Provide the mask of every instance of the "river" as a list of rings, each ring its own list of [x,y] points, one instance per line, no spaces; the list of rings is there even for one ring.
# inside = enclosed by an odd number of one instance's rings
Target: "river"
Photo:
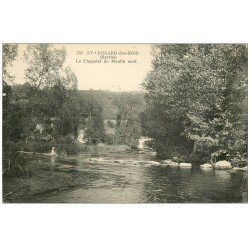
[[[47,184],[44,181],[41,185],[49,185],[48,183],[57,182],[57,177],[66,188],[53,188],[44,192],[38,192],[26,199],[25,202],[66,203],[238,203],[247,202],[247,173],[232,173],[225,171],[202,170],[197,167],[193,167],[189,169],[159,165],[143,164],[135,164],[139,161],[152,160],[154,157],[151,152],[140,154],[137,152],[123,154],[119,153],[110,154],[101,158],[106,162],[97,162],[89,160],[87,162],[86,157],[80,157],[70,163],[63,160],[51,158],[52,159],[45,158],[39,159],[39,163],[49,174],[47,178]],[[36,188],[33,180],[29,189]],[[44,177],[36,177],[36,181]],[[37,159],[33,159],[33,163],[37,162]],[[126,164],[122,164],[122,160],[126,161]],[[55,176],[56,173],[62,175]]]

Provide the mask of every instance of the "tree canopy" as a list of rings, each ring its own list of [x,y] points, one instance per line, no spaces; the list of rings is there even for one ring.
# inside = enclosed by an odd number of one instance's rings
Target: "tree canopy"
[[[140,115],[144,108],[144,102],[143,98],[140,94],[134,93],[128,93],[126,94],[122,94],[118,96],[114,99],[114,103],[118,109],[119,113],[118,111],[116,122],[116,143],[124,143],[130,146],[137,146],[139,137],[141,136],[141,124]]]
[[[158,141],[158,152],[161,157],[168,157],[174,154],[186,155],[199,155],[208,158],[211,154],[219,156],[224,153],[229,157],[235,157],[238,153],[246,158],[247,114],[247,46],[243,44],[205,44],[201,45],[195,44],[165,45],[155,45],[153,51],[154,57],[152,70],[148,75],[143,85],[147,91],[146,97],[147,103],[147,111],[143,114],[147,121],[144,126],[144,130],[152,137]]]

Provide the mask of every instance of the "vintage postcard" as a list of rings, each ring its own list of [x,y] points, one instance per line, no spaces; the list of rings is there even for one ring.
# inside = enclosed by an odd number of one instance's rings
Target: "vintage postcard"
[[[247,203],[248,170],[247,141],[248,122],[247,93],[248,44],[28,44],[2,44],[3,56],[2,102],[3,106],[2,127],[2,171],[3,188],[2,199],[4,203]]]

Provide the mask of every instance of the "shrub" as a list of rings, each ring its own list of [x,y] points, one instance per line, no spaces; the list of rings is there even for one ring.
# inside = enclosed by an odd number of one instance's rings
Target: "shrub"
[[[55,140],[47,142],[40,139],[32,140],[26,142],[22,142],[22,146],[21,147],[23,151],[25,151],[37,153],[50,153],[53,146],[54,148],[55,146],[55,150],[59,155],[63,154],[72,155],[77,155],[79,151],[79,147],[77,142],[70,135],[66,135],[68,136],[58,138]]]
[[[68,155],[77,155],[79,151],[78,143],[75,140],[71,135],[66,135],[68,136],[58,138],[57,141],[57,143],[53,143],[58,145],[59,146],[55,146],[56,150],[57,151],[59,155],[65,153]]]
[[[111,134],[107,135],[106,136],[106,143],[109,145],[115,145],[116,144],[116,140],[115,135]]]
[[[20,148],[20,144],[19,143],[15,143],[11,141],[3,141],[3,174],[6,175],[20,175],[26,172],[25,166],[26,162],[26,161],[23,155],[19,152]]]

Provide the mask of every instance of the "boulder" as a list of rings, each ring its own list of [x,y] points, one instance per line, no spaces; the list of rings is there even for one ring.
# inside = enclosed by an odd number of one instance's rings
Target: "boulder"
[[[246,172],[247,171],[247,167],[240,167],[242,168],[238,167],[235,167],[231,169],[231,172]]]
[[[133,161],[131,162],[135,165],[141,164],[139,165],[151,165],[149,166],[154,165],[160,165],[160,163],[156,161]]]
[[[163,160],[162,163],[164,164],[168,164],[174,162],[172,160],[168,159],[167,160]]]
[[[98,162],[102,162],[105,160],[102,158],[90,158],[89,161],[96,162],[94,163]]]
[[[191,168],[192,166],[192,164],[190,163],[180,163],[180,165],[179,163],[180,167],[187,168]]]
[[[147,164],[156,165],[160,165],[160,163],[156,161],[148,161]]]
[[[232,169],[232,167],[231,163],[225,160],[217,162],[216,163],[214,167],[215,169],[220,170],[225,170]]]
[[[167,159],[169,160],[165,160],[161,162],[163,163],[161,164],[173,167],[177,167],[180,165],[176,162],[172,162],[174,161]]]
[[[213,168],[212,164],[208,163],[206,163],[199,166],[203,169],[213,169]]]

